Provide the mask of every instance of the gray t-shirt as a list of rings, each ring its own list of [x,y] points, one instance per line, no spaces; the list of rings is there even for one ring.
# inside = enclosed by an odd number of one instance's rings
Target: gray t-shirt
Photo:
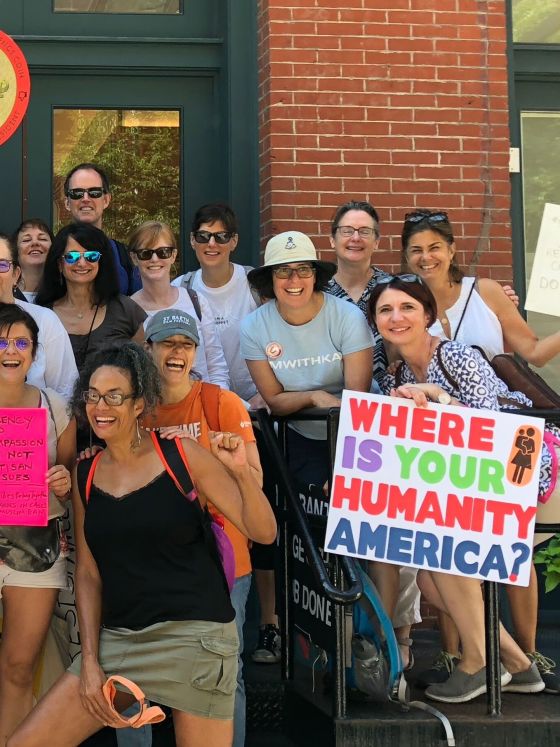
[[[279,382],[286,391],[324,390],[337,397],[341,396],[344,385],[343,356],[372,347],[373,343],[372,333],[361,311],[355,306],[323,292],[324,303],[318,314],[308,323],[301,325],[291,325],[282,319],[273,300],[266,303],[247,316],[241,323],[241,352],[245,360],[267,360]],[[311,439],[326,439],[326,423],[301,421],[292,423],[294,430]]]

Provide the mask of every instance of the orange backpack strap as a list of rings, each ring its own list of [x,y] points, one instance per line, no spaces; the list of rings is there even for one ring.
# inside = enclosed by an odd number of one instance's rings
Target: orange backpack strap
[[[219,412],[219,405],[220,387],[214,384],[203,382],[201,386],[201,403],[204,416],[211,431],[221,431]]]
[[[157,432],[150,432],[150,436],[154,445],[156,451],[166,471],[173,481],[178,490],[189,500],[194,500],[197,496],[190,473],[189,465],[182,446],[181,439],[176,438],[171,441],[159,438]],[[186,472],[183,477],[191,483],[188,493],[170,463],[171,456],[179,472],[181,472],[183,467]]]
[[[100,450],[94,457],[91,463],[89,470],[85,487],[85,504],[89,503],[91,488],[93,481],[94,473],[98,464],[99,460],[104,452]]]

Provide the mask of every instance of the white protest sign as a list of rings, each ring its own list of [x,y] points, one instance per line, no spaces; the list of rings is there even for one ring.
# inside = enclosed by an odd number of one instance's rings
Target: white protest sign
[[[556,316],[560,316],[560,205],[546,203],[544,210],[531,273],[525,306],[527,310]]]
[[[429,404],[427,408],[417,408],[410,400],[356,392],[344,391],[342,401],[328,520],[324,548],[328,552],[523,586],[527,586],[529,581],[544,423],[543,419],[476,409]]]

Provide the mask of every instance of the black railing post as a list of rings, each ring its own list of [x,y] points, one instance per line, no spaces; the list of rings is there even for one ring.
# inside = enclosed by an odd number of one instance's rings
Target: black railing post
[[[282,586],[280,615],[282,638],[283,644],[281,650],[281,675],[285,681],[293,678],[294,651],[293,647],[292,624],[293,613],[292,604],[292,591],[290,587],[290,566],[291,560],[289,542],[290,533],[289,524],[288,497],[282,485],[278,485],[281,495],[282,515],[280,541],[281,567],[281,576]],[[280,422],[278,426],[278,436],[282,453],[286,455],[286,422]]]
[[[346,645],[345,610],[343,605],[334,602],[335,646],[335,686],[333,695],[334,699],[333,705],[334,717],[338,719],[345,718],[347,714],[346,687]],[[339,409],[330,409],[327,418],[327,434],[330,466],[329,473],[331,486],[333,472],[340,412]],[[344,587],[344,580],[338,557],[334,558],[333,584],[342,590]]]
[[[496,582],[485,581],[484,586],[485,616],[485,629],[487,696],[487,713],[493,717],[501,717],[501,688],[500,681],[501,677],[500,662],[499,627],[499,609],[498,586]]]

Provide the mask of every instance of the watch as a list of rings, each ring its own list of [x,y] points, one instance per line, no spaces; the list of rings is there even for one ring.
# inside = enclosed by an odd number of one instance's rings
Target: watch
[[[452,399],[451,395],[447,392],[443,390],[438,394],[437,399],[437,401],[441,404],[446,405],[450,405],[452,400]]]

